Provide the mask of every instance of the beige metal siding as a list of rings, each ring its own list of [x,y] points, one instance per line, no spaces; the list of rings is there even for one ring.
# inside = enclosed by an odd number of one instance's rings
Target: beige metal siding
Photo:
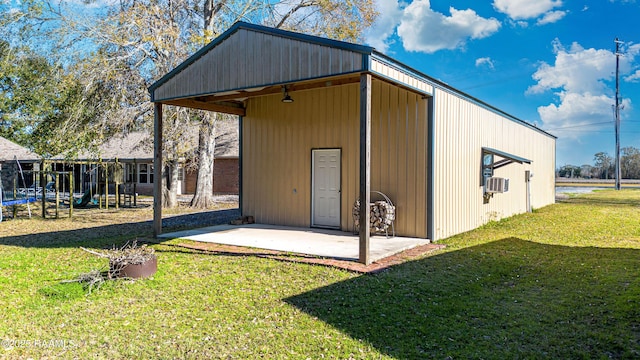
[[[243,212],[255,216],[257,223],[310,227],[311,207],[311,148],[341,148],[342,152],[341,228],[346,231],[354,229],[351,208],[358,195],[359,173],[359,90],[357,84],[290,93],[296,102],[289,104],[280,103],[280,96],[267,96],[248,100],[247,115],[243,120]],[[398,218],[395,231],[400,235],[426,237],[426,100],[415,94],[380,81],[374,81],[372,95],[372,149],[371,188],[386,193],[397,206]]]
[[[445,91],[436,90],[435,97],[434,192],[434,240],[442,239],[480,226],[492,220],[496,220],[516,214],[526,212],[526,193],[525,170],[530,170],[534,175],[531,184],[531,201],[534,208],[545,206],[554,202],[555,139],[497,114],[476,104]],[[481,147],[488,147],[531,160],[532,164],[520,164],[514,163],[495,170],[494,176],[510,178],[509,193],[495,194],[488,204],[483,204],[483,189],[480,185]]]
[[[363,63],[362,54],[355,52],[254,31],[245,29],[239,30],[154,90],[154,101],[218,93],[233,90],[244,89],[354,72],[362,70]]]
[[[427,171],[426,167],[427,145],[427,101],[417,94],[381,81],[374,81],[372,95],[372,141],[371,164],[371,190],[380,191],[386,194],[396,205],[397,218],[395,225],[397,233],[404,236],[426,237],[426,210],[427,206],[426,189]],[[372,195],[373,200],[381,199]]]

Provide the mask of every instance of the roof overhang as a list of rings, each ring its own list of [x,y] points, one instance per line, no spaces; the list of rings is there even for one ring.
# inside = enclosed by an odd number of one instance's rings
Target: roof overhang
[[[496,169],[508,165],[512,163],[517,163],[521,164],[525,163],[527,164],[531,164],[531,160],[521,157],[498,150],[486,147],[483,147],[482,150],[483,155],[488,154],[496,155],[502,159],[498,161],[495,161],[491,164],[490,164],[493,169]]]

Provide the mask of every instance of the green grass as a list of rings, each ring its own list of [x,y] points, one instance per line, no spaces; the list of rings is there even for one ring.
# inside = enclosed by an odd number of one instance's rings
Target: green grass
[[[100,359],[159,358],[224,358],[233,359],[266,358],[320,359],[439,358],[469,359],[542,358],[557,359],[640,358],[640,190],[602,191],[572,198],[563,202],[514,217],[441,241],[448,245],[446,249],[400,265],[377,275],[358,275],[333,268],[276,261],[256,257],[207,254],[173,246],[176,242],[154,246],[159,258],[159,271],[153,278],[141,281],[111,281],[89,294],[80,284],[58,282],[107,265],[104,260],[79,250],[78,246],[102,247],[147,234],[145,228],[131,224],[113,227],[111,223],[147,219],[151,213],[121,216],[98,216],[99,221],[19,220],[0,224],[0,340],[23,341],[22,346],[0,350],[0,358],[96,358]],[[24,236],[20,232],[41,234]]]

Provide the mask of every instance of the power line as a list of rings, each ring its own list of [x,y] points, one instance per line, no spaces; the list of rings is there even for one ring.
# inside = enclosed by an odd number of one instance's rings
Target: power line
[[[545,131],[554,131],[567,129],[583,127],[598,125],[610,124],[613,122],[611,121],[605,121],[607,122],[602,122],[583,124],[579,124],[568,126],[556,128],[549,129],[545,129]]]

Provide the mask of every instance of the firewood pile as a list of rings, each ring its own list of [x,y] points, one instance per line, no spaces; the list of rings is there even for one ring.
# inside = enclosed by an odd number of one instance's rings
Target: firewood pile
[[[388,234],[389,227],[392,226],[395,219],[395,206],[391,203],[387,201],[377,201],[370,204],[370,231],[373,233],[384,233]],[[356,233],[359,229],[360,223],[359,219],[360,211],[360,200],[358,199],[355,203],[352,212]]]

